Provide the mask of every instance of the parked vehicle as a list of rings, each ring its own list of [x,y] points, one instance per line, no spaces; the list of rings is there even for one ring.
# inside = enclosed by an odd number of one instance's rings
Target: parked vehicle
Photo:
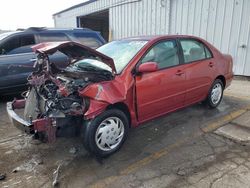
[[[96,50],[71,42],[46,43],[34,47],[39,56],[36,65],[40,68],[28,78],[30,87],[25,99],[7,103],[7,111],[14,125],[51,142],[55,140],[57,133],[66,127],[80,127],[86,149],[94,154],[102,157],[110,155],[119,149],[127,137],[130,127],[136,127],[142,123],[184,107],[203,101],[211,108],[217,107],[221,102],[224,89],[229,86],[233,77],[232,66],[232,57],[221,53],[209,43],[197,37],[177,35],[173,36],[139,37],[114,41],[102,46]],[[73,60],[66,69],[60,69],[50,62],[48,54],[52,54],[59,50]],[[20,118],[13,110],[25,107],[24,119]]]
[[[42,42],[61,41],[73,41],[78,42],[85,45],[93,48],[97,48],[105,43],[105,41],[99,33],[88,29],[58,29],[36,28],[30,28],[25,30],[5,33],[0,35],[0,94],[4,95],[24,90],[27,83],[27,78],[30,73],[34,71],[33,65],[36,59],[36,54],[32,51],[31,46]],[[60,67],[64,67],[68,64],[67,58],[64,54],[56,53],[50,59],[54,62]]]

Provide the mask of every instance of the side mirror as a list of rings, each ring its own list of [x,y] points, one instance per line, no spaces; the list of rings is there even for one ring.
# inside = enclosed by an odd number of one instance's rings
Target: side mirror
[[[154,72],[158,70],[158,64],[155,62],[145,62],[147,63],[140,64],[138,68],[138,72],[142,73],[149,72]]]

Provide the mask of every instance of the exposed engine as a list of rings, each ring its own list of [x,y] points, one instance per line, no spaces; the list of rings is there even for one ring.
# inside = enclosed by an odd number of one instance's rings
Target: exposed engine
[[[46,110],[42,112],[47,114],[45,115],[62,117],[65,115],[63,114],[70,115],[82,115],[84,112],[86,108],[86,99],[84,99],[78,95],[78,89],[82,88],[87,85],[87,82],[82,81],[84,80],[79,80],[69,79],[61,77],[57,77],[58,81],[60,82],[59,86],[54,83],[51,81],[46,81],[46,83],[38,88],[39,97],[44,101],[44,110]]]
[[[78,89],[82,88],[87,85],[87,83],[79,80],[61,80],[59,77],[57,81],[61,81],[59,85],[50,80],[46,80],[44,84],[35,87],[33,86],[30,90],[27,96],[25,111],[25,115],[26,119],[31,119],[29,118],[35,119],[39,117],[64,117],[67,115],[72,115],[76,116],[79,115],[83,115],[87,108],[88,99],[80,97],[78,94]]]
[[[112,80],[114,78],[116,71],[113,60],[111,58],[92,49],[77,43],[65,41],[66,42],[51,42],[39,44],[31,48],[37,53],[37,59],[34,64],[34,70],[28,77],[29,90],[23,95],[26,99],[22,100],[18,100],[13,102],[10,107],[20,108],[24,106],[24,111],[25,127],[29,133],[33,133],[35,138],[45,141],[51,142],[55,141],[56,136],[70,135],[79,134],[79,133],[84,121],[85,115],[90,105],[91,96],[84,92],[89,90],[84,90],[88,85],[100,82]],[[57,52],[61,52],[53,58],[51,57]],[[62,57],[60,53],[64,54]]]
[[[76,62],[81,60],[85,56],[81,57],[75,56],[77,57],[70,56],[69,65],[63,69],[58,68],[53,62],[51,62],[48,54],[42,52],[38,52],[37,60],[34,66],[37,70],[28,77],[28,81],[31,87],[27,94],[27,98],[25,108],[25,115],[26,120],[46,117],[50,117],[59,118],[69,116],[83,116],[88,108],[88,98],[79,95],[79,90],[84,89],[88,85],[92,83],[110,80],[114,77],[110,71],[100,68],[84,63],[80,66],[75,65]],[[78,50],[70,48],[65,50],[71,54]],[[90,54],[86,57],[100,60],[99,59]],[[82,49],[80,51],[82,54]]]

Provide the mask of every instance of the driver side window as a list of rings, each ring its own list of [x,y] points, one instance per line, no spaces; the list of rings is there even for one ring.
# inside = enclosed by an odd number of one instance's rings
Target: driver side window
[[[178,49],[175,41],[165,41],[157,44],[151,48],[141,61],[141,63],[150,62],[155,62],[158,64],[158,68],[161,69],[174,66],[179,64],[179,62]]]
[[[31,46],[35,44],[35,40],[34,35],[30,35],[32,34],[28,35],[21,35],[12,37],[8,40],[4,42],[2,46],[0,48],[1,52],[0,50],[1,55],[10,55],[24,53],[32,52]]]

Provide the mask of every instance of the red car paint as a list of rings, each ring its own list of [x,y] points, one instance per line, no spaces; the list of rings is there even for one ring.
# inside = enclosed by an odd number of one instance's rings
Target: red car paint
[[[51,118],[43,118],[41,119],[33,120],[32,122],[34,126],[34,130],[36,130],[38,132],[46,132],[47,138],[49,140],[46,140],[50,143],[54,142],[56,139],[56,127],[57,126],[53,125],[53,119]]]
[[[66,54],[70,53],[70,57],[75,56],[74,51],[82,48],[83,51],[98,57],[111,68],[114,76],[113,80],[93,83],[78,91],[79,96],[89,99],[89,104],[87,110],[82,104],[82,109],[75,111],[70,115],[81,115],[86,120],[91,120],[103,112],[108,108],[117,105],[125,110],[132,127],[135,127],[144,122],[176,110],[193,104],[202,101],[207,97],[209,90],[216,78],[220,78],[224,83],[226,88],[229,86],[233,77],[232,66],[232,57],[221,53],[213,46],[204,40],[196,37],[190,36],[173,35],[173,36],[140,37],[127,39],[125,40],[148,40],[146,44],[130,61],[120,74],[116,74],[116,71],[113,59],[99,52],[73,42],[66,42],[48,43],[36,45],[33,50],[46,55],[52,53],[58,50]],[[186,63],[180,63],[179,65],[163,69],[157,70],[158,66],[156,63],[152,62],[138,68],[138,64],[140,60],[151,47],[161,41],[170,40],[176,40],[178,39],[194,39],[204,44],[212,52],[212,58]],[[55,141],[55,131],[52,118],[40,118],[42,119],[31,120],[32,122],[26,122],[27,126],[34,125],[34,131],[46,131],[49,141]],[[47,77],[57,85],[62,96],[68,96],[69,93],[59,80],[52,76],[54,75],[45,74],[45,76],[37,78],[31,80],[31,85],[40,85]],[[11,114],[14,108],[20,108],[24,106],[24,100],[18,100],[6,106]],[[138,69],[143,73],[139,74]]]
[[[201,101],[205,99],[212,84],[217,77],[224,79],[225,83],[225,87],[228,87],[233,77],[232,66],[232,57],[228,55],[223,55],[214,47],[203,39],[192,36],[185,36],[175,35],[173,36],[141,37],[141,39],[149,39],[149,41],[130,62],[121,74],[115,76],[115,80],[90,85],[82,91],[79,91],[81,96],[86,96],[92,99],[91,101],[89,110],[85,114],[86,118],[89,119],[93,118],[103,112],[109,105],[113,105],[119,103],[123,103],[128,109],[132,127],[135,127],[141,123],[165,114],[190,105]],[[212,51],[213,58],[193,62],[186,64],[181,64],[177,66],[135,76],[132,73],[138,62],[151,46],[160,41],[171,39],[179,39],[181,38],[194,39],[201,42]]]

